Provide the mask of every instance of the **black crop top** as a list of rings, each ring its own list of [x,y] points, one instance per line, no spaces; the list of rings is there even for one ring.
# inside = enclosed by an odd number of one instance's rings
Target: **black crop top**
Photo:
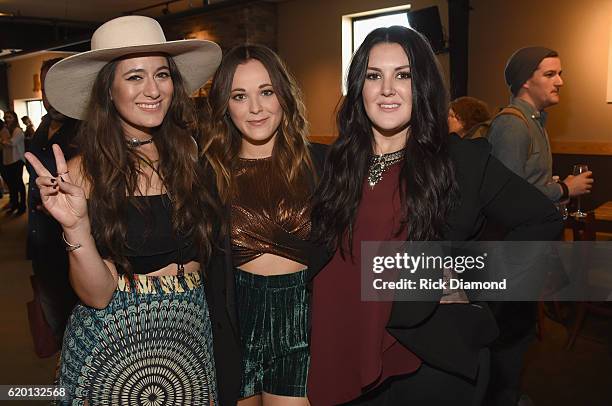
[[[183,236],[176,237],[172,229],[171,218],[171,203],[167,195],[157,195],[133,197],[129,199],[143,199],[144,212],[139,211],[134,204],[127,204],[127,239],[124,254],[131,265],[133,274],[147,274],[160,269],[172,263],[185,264],[193,260],[197,260],[197,251],[191,238]],[[97,248],[103,259],[110,256],[108,250],[96,241]],[[126,272],[116,263],[118,273],[122,274]]]

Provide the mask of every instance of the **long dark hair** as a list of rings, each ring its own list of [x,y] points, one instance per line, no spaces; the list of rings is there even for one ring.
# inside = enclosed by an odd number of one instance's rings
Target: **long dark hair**
[[[89,208],[93,234],[97,243],[102,245],[108,252],[110,259],[131,275],[131,267],[125,256],[126,248],[127,220],[125,216],[129,198],[137,194],[139,177],[143,175],[143,167],[155,167],[134,149],[127,146],[124,132],[121,126],[119,116],[111,98],[109,90],[113,82],[118,61],[112,61],[102,68],[94,83],[86,117],[78,135],[81,155],[82,170],[89,187]],[[214,199],[209,195],[207,182],[210,178],[205,176],[197,158],[197,148],[194,140],[195,114],[193,103],[185,89],[183,79],[172,57],[167,57],[168,65],[174,88],[171,104],[162,124],[152,133],[159,156],[159,164],[156,170],[172,203],[171,218],[173,229],[176,235],[190,235],[199,251],[201,261],[205,264],[210,256],[215,232],[212,219],[218,218],[218,210]]]
[[[233,48],[225,54],[220,66],[214,75],[208,99],[209,118],[205,124],[203,146],[203,150],[214,171],[221,199],[226,202],[230,195],[232,180],[232,167],[239,154],[242,136],[229,116],[228,108],[231,92],[231,87],[237,66],[245,63],[250,60],[257,60],[265,67],[270,77],[272,86],[283,111],[283,115],[274,144],[272,156],[272,164],[285,181],[290,192],[297,176],[306,169],[312,172],[313,164],[309,153],[307,140],[308,128],[301,92],[296,82],[278,55],[263,45],[242,45]]]
[[[13,131],[18,127],[20,128],[17,115],[15,111],[8,110],[4,112],[5,121],[6,123],[6,116],[7,114],[12,115],[13,119],[12,123],[9,125],[7,124],[6,126],[12,138],[13,134]]]
[[[315,199],[313,211],[313,237],[331,249],[340,248],[342,254],[348,248],[352,255],[353,228],[374,143],[372,125],[366,113],[362,98],[362,94],[371,48],[382,43],[397,43],[402,47],[410,62],[412,78],[412,111],[409,123],[409,135],[405,148],[405,154],[400,173],[399,189],[402,205],[402,227],[407,227],[407,240],[438,240],[443,237],[447,218],[457,198],[457,188],[447,144],[448,134],[447,114],[448,110],[448,97],[437,61],[427,41],[416,31],[403,27],[395,26],[373,30],[365,39],[352,59],[347,78],[348,93],[342,101],[337,114],[338,138],[330,149]]]

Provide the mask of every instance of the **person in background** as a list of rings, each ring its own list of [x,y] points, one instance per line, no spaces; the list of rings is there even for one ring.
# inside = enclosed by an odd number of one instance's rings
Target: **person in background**
[[[589,193],[593,183],[592,172],[588,171],[577,176],[569,175],[563,181],[555,183],[552,179],[552,156],[548,134],[545,128],[547,117],[547,109],[559,103],[561,89],[563,85],[561,60],[557,52],[548,48],[538,46],[518,49],[508,60],[504,73],[506,83],[512,95],[509,106],[513,106],[522,112],[528,123],[513,115],[507,114],[499,116],[492,122],[488,134],[488,139],[492,147],[492,154],[510,169],[536,187],[552,201],[556,202]]]
[[[26,151],[29,151],[31,139],[33,138],[35,131],[35,130],[34,126],[31,120],[28,116],[24,116],[20,118],[22,122],[26,127],[24,132],[25,140],[25,147]]]
[[[205,150],[215,172],[222,202],[231,207],[230,227],[236,302],[242,352],[242,384],[239,405],[290,406],[309,405],[306,396],[306,380],[309,366],[308,329],[309,296],[306,285],[310,248],[310,201],[316,181],[316,164],[323,161],[324,145],[308,144],[308,128],[300,90],[280,58],[268,48],[258,45],[237,46],[226,53],[213,79],[209,100],[211,112]]]
[[[61,344],[68,317],[72,309],[77,302],[77,297],[70,284],[68,274],[68,256],[61,237],[62,230],[60,224],[44,209],[39,190],[36,184],[37,173],[28,162],[27,167],[30,177],[28,189],[28,232],[26,244],[26,256],[32,263],[32,269],[38,283],[41,305],[45,318],[57,339]],[[29,151],[36,156],[50,172],[56,173],[55,160],[51,146],[56,143],[61,149],[68,161],[78,154],[75,138],[78,128],[78,121],[60,113],[49,103],[45,89],[45,80],[48,70],[63,58],[55,58],[43,61],[40,74],[43,105],[47,112],[31,140]]]
[[[8,185],[6,185],[6,173],[4,163],[3,165],[2,153],[0,152],[0,198],[3,198],[5,192],[5,188],[8,189]],[[0,150],[1,152],[1,146],[3,141],[9,139],[10,135],[6,127],[4,120],[0,119]],[[2,211],[6,209],[10,206],[10,201],[2,207]]]
[[[561,216],[548,199],[489,154],[489,144],[484,140],[463,140],[455,135],[448,136],[448,97],[435,55],[424,37],[412,29],[394,26],[371,31],[353,57],[347,77],[347,95],[342,100],[337,114],[338,138],[329,150],[312,209],[313,239],[323,245],[308,271],[312,279],[311,364],[308,380],[308,396],[312,405],[481,405],[488,381],[489,346],[496,336],[497,328],[485,303],[454,302],[437,290],[437,301],[363,301],[361,295],[362,255],[362,241],[458,241],[477,240],[489,219],[504,222],[509,240],[555,239],[562,229]]]
[[[491,153],[508,168],[534,186],[552,202],[556,203],[563,202],[572,197],[590,193],[593,182],[591,170],[576,176],[570,175],[560,182],[554,182],[552,170],[553,161],[549,137],[546,129],[547,109],[559,103],[561,89],[563,85],[561,60],[557,52],[544,46],[522,48],[513,53],[508,60],[504,72],[505,80],[511,94],[510,106],[521,112],[523,118],[510,114],[499,115],[492,121],[488,134],[488,140],[492,147]],[[520,379],[525,354],[535,335],[537,308],[537,303],[529,302],[498,303],[492,305],[501,333],[493,347],[492,356],[492,379],[488,396],[489,403],[501,406],[515,406],[522,396],[522,402],[527,402],[527,395],[520,394]]]
[[[2,147],[2,154],[5,176],[5,180],[9,188],[10,200],[9,204],[5,208],[7,214],[13,213],[17,215],[22,215],[26,210],[26,196],[25,185],[23,181],[23,170],[25,161],[24,156],[25,148],[23,131],[19,126],[18,118],[14,111],[6,111],[4,114],[4,119],[9,136],[5,136],[0,140]]]
[[[450,104],[448,119],[449,133],[455,133],[461,137],[465,137],[476,124],[489,120],[491,118],[488,107],[483,101],[473,97],[465,96],[453,100]]]

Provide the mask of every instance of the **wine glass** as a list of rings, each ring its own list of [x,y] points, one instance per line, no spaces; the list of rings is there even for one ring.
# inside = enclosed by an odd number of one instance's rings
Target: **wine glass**
[[[577,196],[577,211],[570,214],[574,217],[577,218],[586,218],[588,214],[582,211],[581,210],[581,196]],[[573,166],[573,175],[576,176],[588,171],[588,166],[585,164],[577,164]]]

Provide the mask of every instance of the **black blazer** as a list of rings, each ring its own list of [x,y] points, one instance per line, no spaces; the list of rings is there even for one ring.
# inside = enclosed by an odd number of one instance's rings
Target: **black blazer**
[[[219,400],[221,406],[235,405],[239,399],[242,368],[241,342],[236,304],[234,277],[231,253],[231,243],[229,233],[222,236],[219,247],[215,247],[211,261],[206,275],[205,290],[209,307],[213,333],[213,341]],[[315,167],[316,176],[313,176],[313,189],[322,167],[327,149],[327,145],[319,144],[310,144],[310,150],[311,158]],[[227,225],[230,225],[230,209],[226,207],[222,221]],[[309,253],[316,252],[308,247]]]
[[[233,271],[231,255],[231,244],[229,235],[225,233],[214,247],[211,259],[205,273],[205,292],[208,305],[213,337],[213,344],[219,405],[223,406],[230,405],[236,405],[240,392],[242,365],[241,342],[238,328],[236,307],[235,303]],[[224,224],[229,224],[229,212],[223,210],[224,215],[220,222]]]
[[[459,203],[448,219],[449,228],[444,239],[448,241],[478,240],[483,232],[487,219],[495,221],[507,230],[505,240],[547,241],[557,239],[563,227],[562,218],[549,199],[531,185],[508,169],[489,153],[491,147],[485,139],[463,140],[456,136],[450,136],[449,146],[461,197]],[[440,369],[472,379],[477,377],[480,351],[490,345],[498,333],[496,322],[485,303],[441,305],[437,302],[415,302],[397,301],[393,305],[387,329],[395,338],[427,363]],[[310,270],[310,276],[314,277],[331,258],[333,254],[320,248]]]

